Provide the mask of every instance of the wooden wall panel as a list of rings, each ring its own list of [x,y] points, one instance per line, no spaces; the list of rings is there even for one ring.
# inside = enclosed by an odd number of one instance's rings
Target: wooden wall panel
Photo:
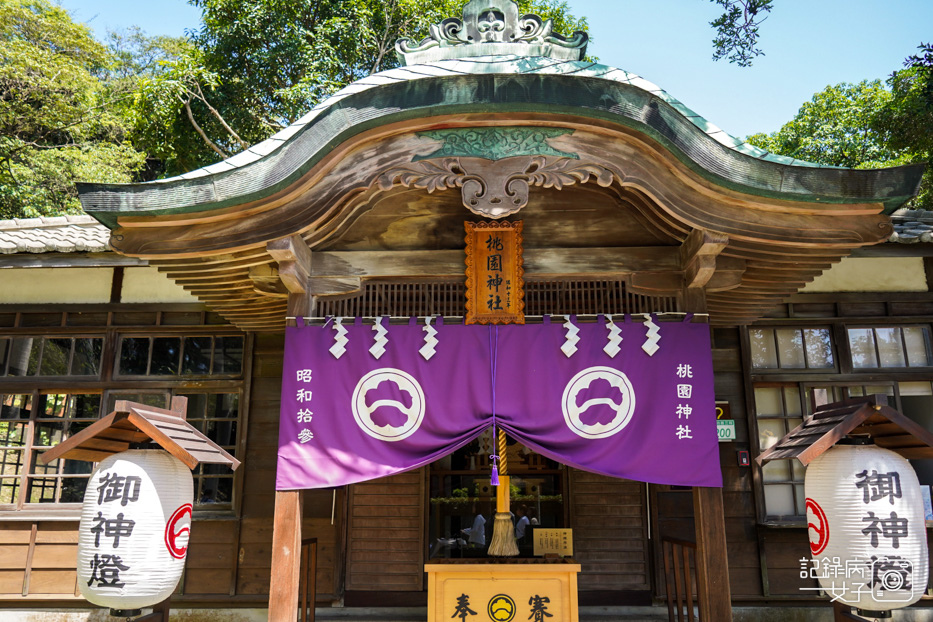
[[[574,557],[583,565],[578,584],[581,591],[637,591],[650,589],[649,548],[647,538],[647,512],[645,484],[637,482],[612,478],[569,468],[569,480],[571,519],[574,537]]]
[[[271,569],[272,525],[284,338],[284,334],[256,334],[254,343],[252,377],[250,383],[249,422],[246,455],[242,466],[245,470],[235,585],[235,594],[261,596],[268,595]],[[304,491],[302,538],[318,538],[318,566],[316,576],[317,601],[328,602],[339,597],[342,590],[341,554],[337,553],[345,493],[339,489],[335,502],[332,490]],[[333,524],[331,520],[331,509],[335,509]]]
[[[421,591],[424,587],[424,538],[426,521],[425,512],[425,473],[423,469],[350,486],[349,502],[347,566],[346,590],[371,591]],[[391,560],[378,552],[392,550]]]

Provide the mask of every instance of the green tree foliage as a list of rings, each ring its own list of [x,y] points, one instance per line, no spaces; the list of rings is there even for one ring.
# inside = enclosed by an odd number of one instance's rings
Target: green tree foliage
[[[765,20],[772,9],[772,0],[709,0],[723,7],[723,15],[709,23],[716,29],[716,36],[713,41],[714,49],[713,60],[725,59],[742,67],[752,66],[754,58],[765,53],[758,46],[758,32],[760,24]]]
[[[63,9],[45,0],[0,0],[0,218],[63,214],[81,211],[73,181],[128,182],[143,163],[144,156],[135,150],[128,140],[126,119],[121,116],[120,95],[100,78],[107,73],[110,57],[105,47],[93,39],[87,27],[74,23]]]
[[[193,34],[190,47],[173,50],[173,56],[165,61],[162,70],[143,80],[136,104],[141,134],[157,138],[144,148],[164,159],[166,174],[175,174],[216,161],[264,139],[309,111],[313,106],[355,80],[398,65],[394,50],[395,41],[403,36],[416,40],[427,36],[429,26],[451,16],[461,15],[463,0],[235,0],[189,0],[203,11],[202,27]],[[554,20],[556,31],[566,33],[587,29],[586,20],[572,17],[565,0],[519,0],[520,10]]]
[[[887,87],[879,80],[829,86],[814,95],[811,101],[803,104],[796,116],[778,131],[770,134],[759,133],[748,137],[748,142],[774,153],[817,163],[852,168],[879,168],[926,161],[928,166],[917,196],[912,202],[913,207],[933,209],[933,44],[920,44],[920,53],[906,58],[904,69],[894,72],[887,81]]]
[[[814,95],[810,101],[803,104],[794,118],[772,134],[758,134],[748,137],[748,142],[772,152],[815,163],[852,168],[874,168],[904,163],[904,151],[889,148],[882,133],[873,128],[872,120],[891,101],[891,94],[880,80],[866,81],[855,84],[843,83],[827,87]]]
[[[927,209],[933,209],[933,44],[920,44],[920,54],[909,56],[904,63],[905,68],[892,74],[888,80],[892,95],[889,101],[872,120],[873,128],[882,134],[890,149],[903,151],[911,161],[926,162],[928,166],[915,205]]]

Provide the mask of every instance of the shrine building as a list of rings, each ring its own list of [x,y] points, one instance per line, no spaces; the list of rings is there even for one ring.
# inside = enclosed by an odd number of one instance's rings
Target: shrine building
[[[385,327],[387,357],[396,356],[406,328],[418,339],[436,329],[436,358],[411,350],[419,365],[443,365],[456,331],[483,331],[477,367],[463,359],[441,375],[448,402],[431,402],[436,411],[459,408],[493,372],[491,405],[480,402],[476,417],[497,416],[510,432],[506,450],[512,509],[533,518],[520,557],[531,557],[534,529],[571,529],[581,620],[667,615],[672,547],[693,559],[690,583],[703,620],[762,619],[773,608],[786,608],[786,620],[807,620],[829,606],[812,579],[801,579],[801,558],[809,558],[803,467],[790,461],[753,461],[822,404],[877,393],[926,429],[933,429],[933,218],[903,207],[918,191],[923,165],[859,171],[819,165],[769,153],[729,135],[657,86],[629,72],[586,60],[586,34],[554,33],[550,22],[519,13],[512,0],[470,1],[461,18],[444,20],[426,40],[397,43],[401,66],[353,82],[272,137],[226,160],[170,179],[126,185],[82,184],[79,196],[87,215],[0,222],[0,616],[66,609],[76,616],[89,608],[77,592],[75,565],[78,519],[92,465],[64,459],[42,466],[39,455],[129,400],[167,409],[174,395],[188,397],[188,421],[243,464],[235,471],[200,464],[196,469],[193,523],[184,575],[171,605],[198,620],[295,619],[301,597],[309,593],[321,619],[364,611],[356,619],[421,619],[429,598],[425,564],[484,554],[462,532],[484,513],[489,546],[497,498],[489,476],[497,439],[490,428],[470,428],[422,465],[389,470],[369,451],[336,450],[327,439],[360,432],[349,409],[290,407],[282,397],[296,373],[285,350],[301,331],[319,330],[329,346],[349,328],[346,356],[319,351],[323,367],[335,370],[374,345],[379,326]],[[657,361],[678,347],[672,331],[688,324],[706,339],[709,403],[672,417],[663,446],[644,439],[605,469],[542,441],[543,410],[511,411],[503,378],[546,379],[547,362],[507,358],[514,323],[531,330],[580,331],[581,342],[553,353],[555,366],[604,349],[613,323],[623,328],[622,355]],[[492,237],[464,241],[478,225],[481,232],[507,230],[514,244],[508,293],[481,249]],[[696,454],[711,457],[716,484],[704,486],[670,448],[699,431]],[[317,442],[343,471],[392,474],[343,481],[302,452]],[[632,422],[654,419],[659,396],[633,383]],[[927,491],[933,482],[933,462],[913,463]]]

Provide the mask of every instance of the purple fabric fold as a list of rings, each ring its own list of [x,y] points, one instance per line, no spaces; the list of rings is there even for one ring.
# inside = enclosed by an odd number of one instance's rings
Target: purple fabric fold
[[[715,418],[712,366],[708,325],[673,322],[659,323],[659,349],[651,357],[641,348],[648,337],[643,323],[621,323],[621,351],[613,358],[604,352],[608,331],[603,321],[579,325],[577,351],[569,358],[560,350],[566,339],[564,324],[489,326],[437,325],[435,354],[427,361],[419,352],[425,340],[423,325],[389,325],[385,353],[377,360],[369,351],[375,337],[372,327],[346,322],[346,351],[337,359],[330,352],[336,333],[332,327],[288,327],[285,355],[276,489],[281,490],[338,486],[386,476],[426,465],[467,444],[494,421],[520,442],[550,458],[578,468],[617,477],[664,484],[703,486],[722,486]]]

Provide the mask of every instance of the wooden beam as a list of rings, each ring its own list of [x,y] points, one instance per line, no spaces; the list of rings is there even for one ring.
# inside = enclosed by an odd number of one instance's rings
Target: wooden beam
[[[302,534],[301,520],[303,512],[301,491],[276,491],[275,496],[270,586],[269,595],[269,620],[273,622],[295,622],[298,616],[299,604],[300,570]],[[297,292],[289,294],[287,314],[292,317],[306,316],[310,311],[310,296],[305,292]]]
[[[275,496],[271,569],[271,577],[269,599],[268,620],[278,622],[292,622],[297,620],[299,605],[301,534],[302,500],[301,491],[276,491]]]
[[[693,229],[680,248],[681,265],[684,271],[685,283],[688,288],[705,287],[716,271],[717,257],[726,247],[728,243],[728,237],[723,234],[701,229]]]
[[[729,576],[722,488],[694,487],[693,491],[695,531],[697,546],[696,554],[697,590],[700,618],[705,621],[732,622],[731,595]],[[701,288],[684,288],[681,310],[697,313],[707,312],[705,291]]]
[[[542,277],[583,278],[587,276],[604,276],[608,273],[627,274],[643,271],[661,271],[680,270],[679,249],[673,246],[613,248],[608,247],[576,248],[524,249],[524,274]],[[351,277],[368,278],[421,277],[462,277],[465,273],[465,250],[441,250],[437,251],[324,251],[315,253],[310,276],[317,278],[334,278]]]

